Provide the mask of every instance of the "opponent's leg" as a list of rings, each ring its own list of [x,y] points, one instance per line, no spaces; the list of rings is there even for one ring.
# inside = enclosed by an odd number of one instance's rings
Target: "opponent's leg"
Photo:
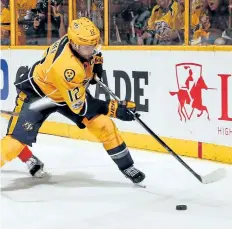
[[[138,183],[144,180],[145,176],[145,174],[140,171],[133,166],[134,163],[129,151],[118,130],[116,126],[112,120],[107,116],[103,115],[99,115],[89,120],[86,118],[82,119],[84,124],[93,135],[94,135],[102,142],[105,149],[114,162],[115,162],[120,170],[124,175],[135,183]]]
[[[25,146],[23,150],[22,150],[18,156],[18,157],[21,161],[25,163],[26,162],[31,158],[33,154],[32,153],[28,146]]]
[[[21,160],[24,160],[28,167],[29,171],[32,176],[42,177],[48,174],[43,171],[44,165],[38,158],[31,154],[30,150],[26,146],[27,144],[31,146],[33,142],[36,142],[36,138],[39,129],[43,122],[51,112],[50,110],[41,112],[37,111],[33,111],[29,109],[30,101],[25,98],[27,97],[24,93],[20,92],[16,100],[16,106],[14,111],[20,113],[19,116],[15,116],[11,118],[8,127],[7,136],[1,140],[1,148],[2,146],[1,155],[1,165],[3,165],[7,162],[12,160],[18,156],[21,157]]]
[[[43,171],[44,164],[35,156],[32,153],[27,146],[9,135],[7,135],[2,139],[0,140],[1,148],[1,165],[0,167],[4,166],[4,164],[11,161],[17,157],[17,156],[25,163],[26,163],[29,170],[29,173],[33,176],[41,178],[42,177],[47,176],[47,173]]]
[[[28,146],[25,146],[24,148],[18,156],[18,157],[22,162],[26,163],[29,170],[29,173],[33,176],[38,177],[42,177],[47,175],[48,174],[43,171],[44,165],[42,161],[34,155],[32,153]]]
[[[7,135],[9,136],[5,136],[0,142],[1,146],[1,167],[7,162],[9,162],[17,157],[20,153],[25,147],[25,144],[22,143],[15,139],[11,136]]]

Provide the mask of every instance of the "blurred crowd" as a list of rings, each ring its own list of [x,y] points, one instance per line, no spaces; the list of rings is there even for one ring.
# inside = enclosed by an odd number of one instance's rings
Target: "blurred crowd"
[[[68,24],[68,14],[67,1],[59,0],[15,0],[15,15],[16,20],[15,24],[16,34],[16,45],[46,45],[53,42],[66,33],[66,29]],[[5,45],[10,44],[10,15],[9,0],[1,0],[1,43]]]
[[[111,0],[109,8],[110,12],[110,40],[111,44],[154,45],[180,45],[184,44],[185,23],[185,0]],[[189,44],[194,45],[206,45],[210,44],[221,45],[232,45],[232,0],[190,0],[189,29]]]
[[[185,0],[109,0],[109,45],[183,45],[185,32]],[[48,45],[64,35],[68,27],[68,8],[68,0],[15,0],[15,13],[16,45]],[[189,45],[232,45],[232,0],[190,0],[189,29]],[[101,32],[102,39],[104,39],[104,0],[73,0],[73,17],[78,18],[84,16],[89,18],[97,25]],[[1,12],[0,16],[1,30],[1,45],[10,45],[10,28],[11,22],[9,0],[1,0]]]

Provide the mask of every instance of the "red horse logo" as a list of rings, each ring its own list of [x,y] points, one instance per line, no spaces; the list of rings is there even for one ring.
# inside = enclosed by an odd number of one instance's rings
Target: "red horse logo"
[[[196,109],[201,112],[197,113],[197,117],[201,117],[204,112],[206,112],[208,120],[210,120],[210,116],[208,111],[207,106],[203,105],[202,96],[202,90],[214,89],[216,88],[209,88],[206,83],[202,75],[202,65],[201,65],[194,63],[181,63],[176,65],[176,76],[178,88],[178,91],[174,92],[169,92],[171,96],[177,95],[177,96],[179,103],[178,107],[178,111],[180,118],[181,122],[182,121],[184,117],[185,122],[187,119],[190,120],[192,116],[195,109]]]

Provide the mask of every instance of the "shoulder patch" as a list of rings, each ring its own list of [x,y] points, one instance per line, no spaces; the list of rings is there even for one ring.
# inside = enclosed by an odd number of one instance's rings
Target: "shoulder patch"
[[[64,76],[67,82],[68,80],[68,82],[72,81],[75,76],[75,71],[72,69],[66,69],[64,72]]]

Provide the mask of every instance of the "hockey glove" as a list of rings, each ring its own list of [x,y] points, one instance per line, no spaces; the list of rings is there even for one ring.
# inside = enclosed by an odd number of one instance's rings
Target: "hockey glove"
[[[134,120],[134,116],[128,111],[130,110],[135,113],[136,109],[136,104],[134,102],[128,101],[123,101],[122,103],[118,103],[118,101],[114,100],[110,100],[108,103],[108,111],[107,115],[113,118],[117,118],[124,121],[130,121]]]
[[[101,52],[97,54],[94,58],[93,76],[93,78],[90,82],[91,85],[92,83],[92,85],[97,83],[94,78],[94,76],[96,73],[100,80],[102,78],[103,70],[102,63],[103,65],[103,59],[102,54]]]

